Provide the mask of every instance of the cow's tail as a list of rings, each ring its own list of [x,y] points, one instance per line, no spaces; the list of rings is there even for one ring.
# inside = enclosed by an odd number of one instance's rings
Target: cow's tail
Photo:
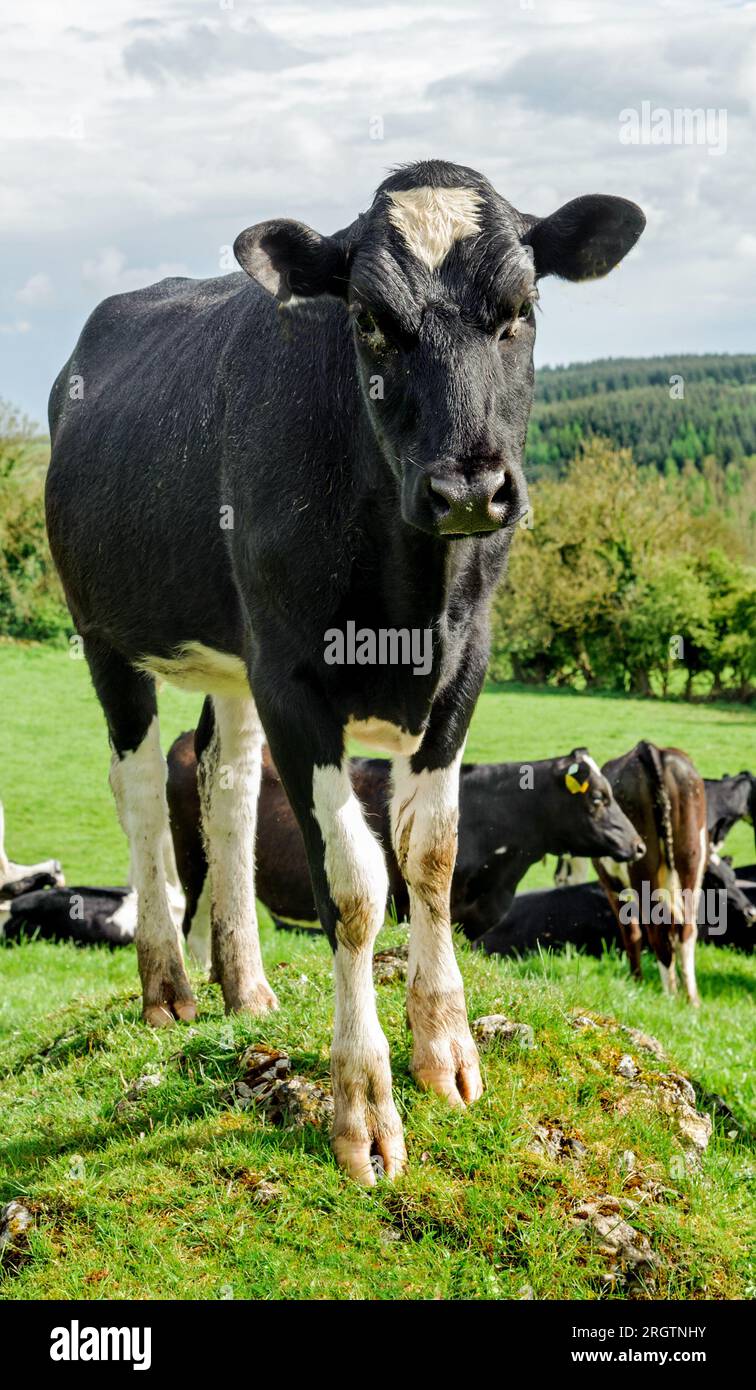
[[[664,766],[661,752],[655,744],[643,740],[638,743],[638,752],[641,761],[648,772],[653,789],[653,804],[657,831],[663,850],[670,876],[674,875],[675,870],[671,803],[664,780]]]

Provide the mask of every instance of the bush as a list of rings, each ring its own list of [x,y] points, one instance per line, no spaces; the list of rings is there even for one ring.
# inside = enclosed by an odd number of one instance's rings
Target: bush
[[[605,441],[593,440],[575,458],[562,481],[544,480],[532,489],[534,523],[514,542],[508,578],[494,600],[492,676],[500,679],[510,675],[527,682],[667,694],[672,682],[692,695],[694,679],[701,677],[713,693],[735,692],[743,699],[751,696],[756,675],[756,573],[738,557],[738,541],[716,509],[701,515],[691,509],[685,480],[636,467],[628,450],[614,451]]]
[[[47,452],[28,421],[0,402],[0,635],[38,640],[58,640],[71,630],[71,623],[47,543],[44,516],[44,473]]]

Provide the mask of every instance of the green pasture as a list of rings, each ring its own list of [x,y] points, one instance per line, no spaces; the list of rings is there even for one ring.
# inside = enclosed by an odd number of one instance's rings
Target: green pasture
[[[234,1105],[230,1088],[243,1073],[242,1050],[255,1040],[287,1051],[296,1072],[326,1088],[332,1011],[329,950],[323,938],[276,932],[263,915],[263,950],[281,1011],[264,1019],[224,1018],[218,991],[192,970],[202,1012],[196,1024],[153,1033],[141,1023],[135,950],[82,949],[33,941],[0,947],[0,1204],[21,1197],[34,1216],[29,1246],[0,1260],[0,1297],[8,1299],[217,1298],[457,1299],[748,1298],[756,1293],[754,1250],[756,959],[709,946],[699,949],[700,1013],[662,997],[653,961],[635,985],[615,950],[596,961],[571,952],[512,961],[487,959],[458,944],[471,1018],[496,1011],[530,1027],[532,1046],[495,1044],[483,1053],[485,1098],[462,1115],[414,1088],[401,983],[377,986],[379,1013],[391,1046],[396,1096],[405,1124],[411,1168],[401,1179],[366,1192],[345,1180],[333,1164],[325,1131],[281,1129]],[[59,856],[70,883],[123,883],[127,851],[110,802],[107,741],[84,664],[57,650],[0,644],[0,793],[6,808],[8,849],[16,860]],[[706,775],[754,764],[754,714],[736,707],[664,704],[507,688],[486,691],[476,715],[466,754],[472,759],[533,759],[587,744],[601,761],[644,736],[688,749]],[[622,1200],[624,1217],[650,1242],[654,1266],[626,1279],[576,1219],[580,1204],[608,1194]],[[715,1128],[707,1151],[697,1160],[674,1118],[657,1101],[660,1074],[677,1070],[693,1078],[699,1109],[711,1112]],[[167,689],[160,698],[164,745],[196,719],[200,701]],[[553,1158],[533,1150],[534,1136],[547,1123],[585,1147]],[[752,832],[743,827],[728,846],[742,862],[754,859]],[[657,1058],[620,1026],[640,1028],[658,1038],[666,1055]],[[386,926],[378,948],[406,940],[404,926]],[[626,1053],[638,1067],[638,1086],[617,1070]],[[599,1026],[575,1027],[574,1014],[591,1010]],[[136,1081],[148,1074],[157,1080],[127,1100]],[[547,882],[553,866],[539,866],[531,880]]]

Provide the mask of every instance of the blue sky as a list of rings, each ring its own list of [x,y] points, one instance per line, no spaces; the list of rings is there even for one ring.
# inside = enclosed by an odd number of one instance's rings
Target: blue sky
[[[447,158],[481,169],[510,201],[527,212],[546,214],[580,192],[619,193],[640,202],[648,216],[648,230],[627,261],[605,281],[581,287],[546,281],[542,288],[537,355],[540,363],[651,352],[756,351],[756,3],[668,0],[494,0],[368,5],[342,0],[253,4],[250,0],[145,0],[27,0],[0,23],[0,233],[4,250],[0,302],[0,394],[42,421],[51,380],[68,355],[88,312],[103,296],[177,273],[203,276],[222,273],[229,244],[243,227],[269,216],[293,215],[326,232],[344,225],[366,206],[388,167],[415,158]],[[710,108],[715,136],[708,144],[623,142],[623,111],[641,111],[644,101],[654,110]]]

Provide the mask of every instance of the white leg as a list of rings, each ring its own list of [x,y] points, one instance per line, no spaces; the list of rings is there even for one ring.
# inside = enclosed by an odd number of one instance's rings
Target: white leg
[[[676,941],[676,953],[684,986],[688,1000],[695,1007],[700,1006],[695,970],[695,949],[697,937],[697,928],[695,923],[691,932],[685,939]]]
[[[213,696],[215,723],[212,740],[199,761],[198,776],[211,897],[212,977],[221,984],[227,1011],[246,1011],[257,1015],[277,1006],[277,1000],[265,977],[259,941],[254,882],[254,860],[257,802],[260,786],[263,731],[252,697],[244,698]]]
[[[386,1176],[392,1177],[402,1169],[406,1160],[401,1122],[393,1102],[389,1049],[377,1016],[372,971],[373,944],[385,917],[388,881],[383,851],[365,821],[360,805],[354,794],[346,767],[315,767],[313,774],[313,809],[324,843],[324,865],[330,894],[338,915],[334,956],[335,1008],[331,1064],[335,1112],[332,1142],[337,1159],[353,1178],[367,1186],[376,1182],[370,1155],[374,1148],[382,1158]]]
[[[674,957],[669,966],[665,966],[660,960],[657,961],[663,990],[665,994],[672,996],[676,994],[677,990],[677,977]]]
[[[196,1007],[185,969],[179,933],[170,909],[164,865],[164,839],[169,833],[165,787],[167,767],[160,747],[158,718],[154,717],[139,748],[120,757],[113,755],[110,778],[121,823],[129,839],[132,882],[137,891],[138,907],[136,942],[143,993],[144,1018],[157,1027],[172,1023],[174,1016],[186,1020],[196,1017]]]
[[[453,948],[450,915],[450,888],[456,853],[460,754],[449,768],[413,774],[408,757],[396,758],[393,765],[393,794],[391,806],[392,838],[400,867],[409,888],[411,928],[409,953],[407,1011],[413,1034],[413,1073],[419,1085],[442,1094],[453,1106],[462,1107],[480,1097],[482,1090],[477,1050],[470,1034],[461,976]]]
[[[684,986],[688,1000],[693,1007],[698,1007],[700,1003],[695,972],[695,949],[698,932],[698,912],[708,850],[706,829],[702,826],[699,837],[698,854],[693,890],[681,896],[683,911],[680,920],[683,924],[679,929],[679,935],[676,939],[676,953]]]

